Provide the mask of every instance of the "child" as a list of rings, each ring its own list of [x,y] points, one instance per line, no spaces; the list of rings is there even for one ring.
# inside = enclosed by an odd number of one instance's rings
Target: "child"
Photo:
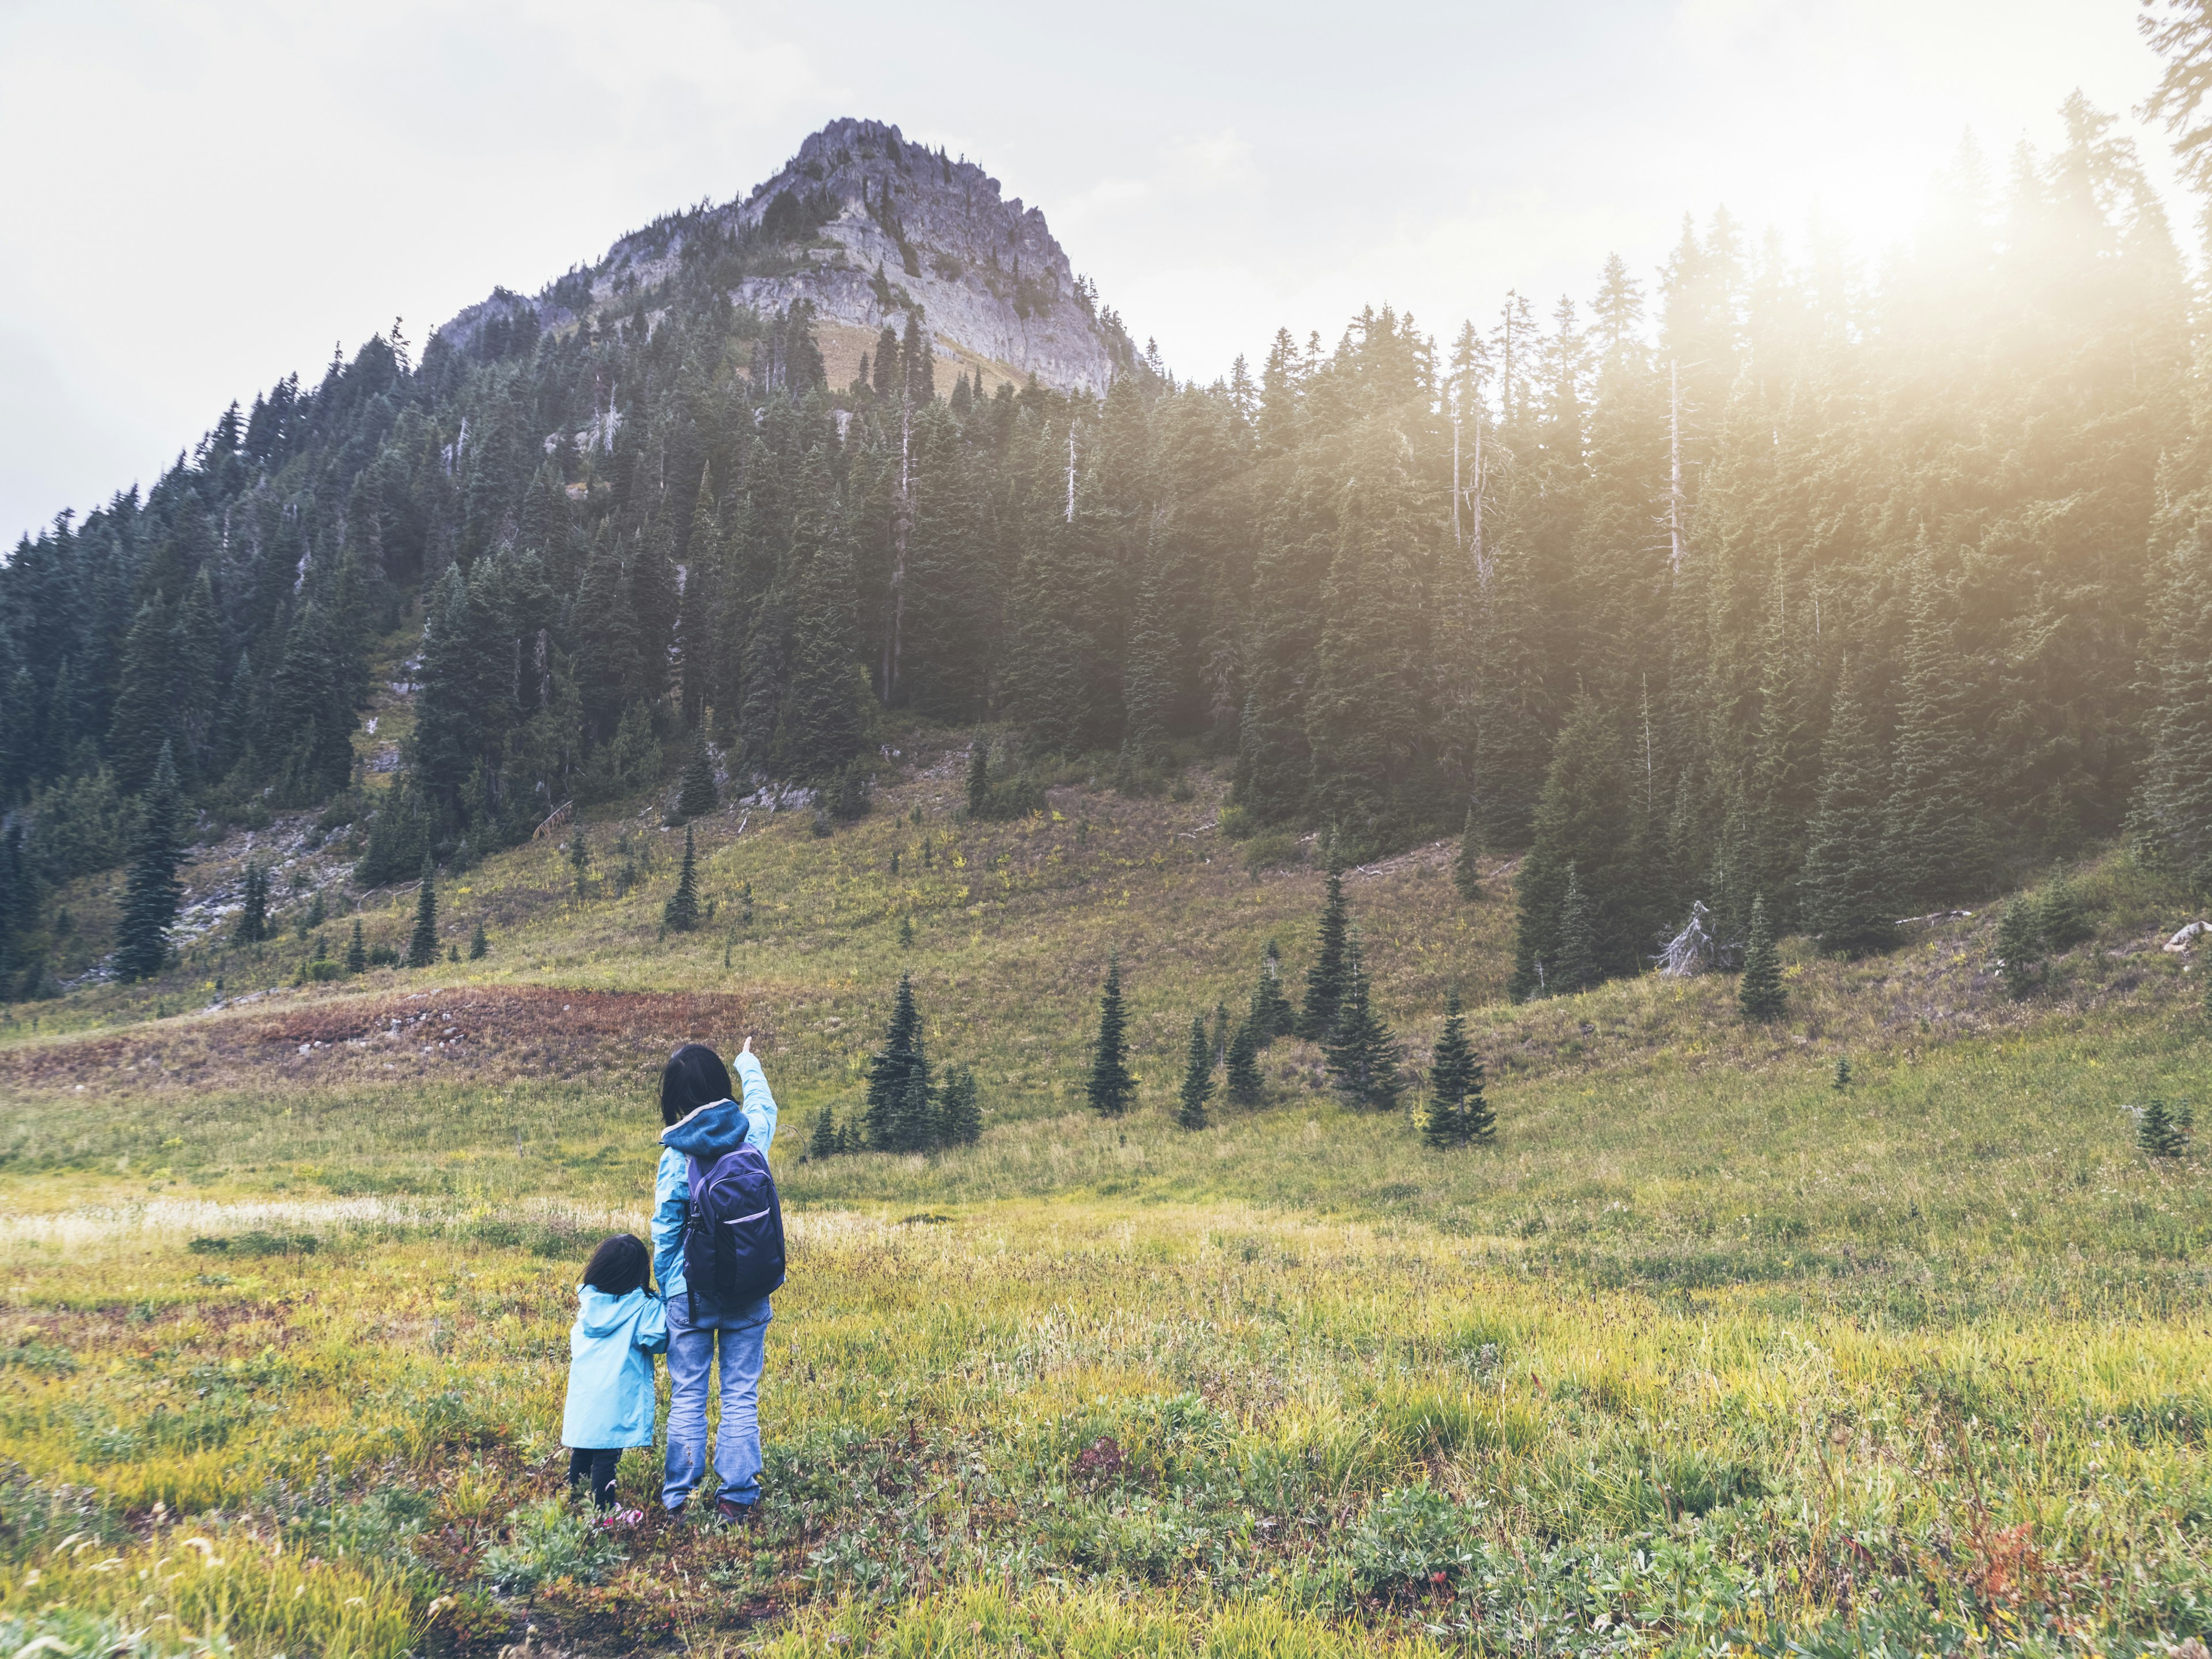
[[[603,1511],[612,1509],[617,1467],[623,1449],[653,1444],[656,1393],[653,1355],[667,1350],[668,1336],[665,1304],[646,1287],[652,1256],[642,1242],[631,1234],[610,1237],[593,1252],[579,1289],[579,1313],[571,1332],[571,1359],[562,1443],[571,1449],[569,1478],[573,1487],[588,1483],[594,1504]]]

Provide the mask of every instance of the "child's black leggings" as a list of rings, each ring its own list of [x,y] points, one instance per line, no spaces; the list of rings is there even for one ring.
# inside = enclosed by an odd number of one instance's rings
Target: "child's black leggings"
[[[614,1507],[617,1473],[623,1449],[571,1449],[569,1479],[573,1486],[588,1482],[594,1504],[602,1510]]]

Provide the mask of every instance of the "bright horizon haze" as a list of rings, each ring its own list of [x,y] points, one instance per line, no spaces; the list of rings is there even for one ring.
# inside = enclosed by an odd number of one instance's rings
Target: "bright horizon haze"
[[[2159,74],[2128,3],[1970,0],[1763,4],[1749,0],[1608,0],[1570,14],[1495,4],[1382,4],[1346,27],[1335,8],[1134,4],[1101,21],[967,0],[916,13],[872,2],[823,11],[698,0],[641,0],[628,9],[490,1],[457,10],[415,0],[320,13],[254,0],[167,3],[0,3],[0,142],[12,159],[0,245],[0,544],[154,478],[221,413],[294,370],[312,385],[337,344],[347,356],[398,316],[413,343],[498,284],[529,292],[663,212],[745,193],[830,118],[872,117],[976,161],[1046,217],[1075,265],[1178,374],[1209,380],[1285,326],[1332,341],[1362,304],[1395,304],[1442,337],[1519,289],[1547,315],[1561,293],[1585,301],[1607,253],[1620,252],[1649,289],[1682,223],[1725,205],[1755,242],[1772,225],[1798,248],[1818,213],[1870,269],[1917,222],[1927,181],[1972,131],[2001,186],[2015,143],[2053,144],[2060,101],[2077,88],[2134,137],[2154,179],[2170,177],[2166,137],[2131,116]],[[2178,229],[2196,216],[2166,191]]]

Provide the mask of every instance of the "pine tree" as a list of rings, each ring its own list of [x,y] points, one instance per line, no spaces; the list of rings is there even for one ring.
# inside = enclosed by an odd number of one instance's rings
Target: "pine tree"
[[[468,953],[468,958],[472,961],[483,959],[489,954],[489,944],[488,936],[483,922],[479,921],[474,928]]]
[[[1296,1012],[1282,988],[1280,953],[1275,940],[1271,937],[1266,945],[1261,969],[1251,998],[1249,1023],[1253,1027],[1255,1040],[1259,1046],[1265,1047],[1279,1036],[1291,1035],[1297,1026]]]
[[[1225,1097],[1240,1107],[1258,1107],[1264,1098],[1265,1079],[1258,1061],[1261,1046],[1257,1020],[1249,1018],[1239,1025],[1231,1042],[1224,1060]]]
[[[688,819],[714,812],[720,801],[712,760],[708,751],[703,727],[694,727],[690,751],[682,774],[677,807],[678,815]]]
[[[1894,900],[1884,855],[1882,822],[1887,775],[1855,683],[1849,673],[1833,707],[1822,754],[1823,779],[1808,845],[1802,884],[1806,923],[1831,954],[1856,955],[1887,948],[1895,942]]]
[[[1567,882],[1559,915],[1556,967],[1549,988],[1556,994],[1571,994],[1591,988],[1600,978],[1593,906],[1580,887],[1575,865],[1568,864]]]
[[[1923,570],[1917,580],[1899,702],[1896,756],[1886,820],[1893,890],[1917,912],[1978,892],[1988,872],[1988,841],[1981,808],[1986,794],[1978,764],[1985,746],[1978,740],[1965,689],[1960,684],[1954,618],[1965,607],[1955,593],[1945,592]]]
[[[809,453],[800,474],[794,536],[790,675],[775,736],[775,752],[781,764],[795,775],[824,781],[834,777],[858,754],[870,729],[869,696],[864,669],[859,664],[860,640],[852,550],[842,510],[825,456],[818,447]]]
[[[2045,948],[2052,951],[2063,951],[2093,937],[2095,930],[2088,919],[2079,890],[2064,874],[2056,875],[2037,902],[2038,928]]]
[[[972,1145],[981,1139],[981,1118],[976,1083],[972,1069],[966,1066],[949,1066],[939,1095],[934,1134],[939,1146]]]
[[[437,962],[437,902],[434,887],[434,863],[427,854],[422,867],[413,929],[404,959],[404,965],[410,969],[422,969]]]
[[[257,863],[248,862],[242,878],[241,907],[233,937],[240,945],[257,944],[270,937],[268,915],[269,879],[266,869]]]
[[[1396,1106],[1400,1091],[1397,1048],[1389,1029],[1371,1008],[1368,984],[1357,941],[1348,939],[1346,950],[1346,976],[1335,1024],[1324,1047],[1328,1073],[1334,1085],[1354,1105],[1376,1110],[1389,1110]]]
[[[1467,814],[1459,847],[1453,863],[1453,878],[1455,888],[1463,900],[1473,902],[1482,896],[1480,860],[1481,840],[1474,811],[1470,806]]]
[[[586,891],[586,872],[591,859],[590,847],[582,823],[579,820],[574,823],[572,835],[567,846],[567,856],[573,871],[575,893],[580,897]]]
[[[2194,1115],[2185,1108],[2171,1108],[2161,1099],[2153,1097],[2140,1110],[2136,1139],[2141,1150],[2153,1158],[2179,1158],[2186,1152]]]
[[[115,965],[118,976],[126,981],[147,979],[161,971],[167,952],[168,931],[175,919],[182,892],[176,872],[180,860],[178,788],[173,751],[166,741],[159,750],[143,801],[141,823],[126,883],[118,926]]]
[[[903,949],[911,947],[915,939],[915,932],[910,915],[902,915],[897,936],[899,945]]]
[[[1213,1054],[1203,1016],[1194,1016],[1191,1025],[1185,1076],[1180,1088],[1176,1121],[1180,1127],[1192,1131],[1207,1127],[1206,1105],[1213,1092]]]
[[[883,1047],[871,1056],[868,1065],[868,1083],[863,1120],[867,1143],[877,1150],[902,1150],[897,1138],[908,1081],[920,1079],[927,1093],[927,1066],[919,1015],[910,977],[902,974],[895,994],[894,1006]]]
[[[890,1125],[890,1151],[907,1152],[931,1150],[932,1138],[932,1092],[925,1072],[911,1070],[898,1094]]]
[[[1099,1024],[1087,1091],[1090,1106],[1104,1116],[1120,1116],[1133,1101],[1137,1080],[1128,1071],[1126,1063],[1126,1012],[1123,1006],[1118,959],[1111,960],[1101,998]]]
[[[987,737],[979,730],[971,741],[966,775],[967,808],[971,817],[982,818],[987,813],[989,798],[988,748]]]
[[[1340,873],[1331,870],[1327,878],[1325,908],[1318,928],[1316,957],[1307,974],[1304,1003],[1297,1019],[1297,1034],[1316,1042],[1325,1042],[1334,1029],[1346,981],[1346,953],[1349,921]]]
[[[345,971],[349,975],[357,975],[364,972],[368,964],[368,957],[361,918],[357,916],[354,919],[350,939],[343,960]]]
[[[1637,808],[1643,791],[1632,788],[1618,720],[1598,696],[1579,695],[1553,748],[1534,814],[1533,842],[1514,884],[1518,909],[1515,967],[1508,991],[1516,1000],[1584,988],[1608,975],[1632,970],[1640,942],[1656,931],[1652,895],[1644,884],[1637,833],[1644,816]],[[1567,898],[1571,879],[1584,908],[1573,941],[1568,939]]]
[[[2000,960],[2000,972],[2009,994],[2017,1000],[2027,997],[2042,980],[2045,945],[2037,907],[2024,896],[2015,896],[2008,903],[2001,916],[1995,947]]]
[[[2148,757],[2139,806],[2155,852],[2185,874],[2212,863],[2212,550],[2201,524],[2191,524],[2163,562],[2153,631],[2145,653],[2157,661],[2158,684]]]
[[[826,1104],[816,1119],[809,1139],[808,1150],[810,1158],[817,1160],[833,1156],[842,1150],[842,1143],[832,1108]]]
[[[1424,1139],[1432,1147],[1445,1151],[1467,1145],[1471,1139],[1489,1139],[1495,1120],[1483,1099],[1483,1067],[1467,1040],[1462,1002],[1455,988],[1448,993],[1443,1026],[1432,1056],[1430,1074],[1431,1097],[1423,1127]]]
[[[1755,895],[1752,905],[1747,953],[1738,988],[1739,1009],[1745,1018],[1760,1022],[1774,1020],[1784,1012],[1787,994],[1782,980],[1778,954],[1762,895]]]
[[[692,830],[687,825],[684,851],[677,888],[665,902],[663,919],[665,926],[673,931],[688,932],[696,928],[700,918],[694,836]]]
[[[173,618],[157,594],[140,608],[123,642],[109,735],[109,751],[119,782],[130,792],[148,788],[161,749],[171,743],[177,729]]]

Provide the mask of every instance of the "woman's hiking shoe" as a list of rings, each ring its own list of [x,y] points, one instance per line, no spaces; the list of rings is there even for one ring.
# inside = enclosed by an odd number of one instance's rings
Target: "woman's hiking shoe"
[[[756,1505],[738,1503],[735,1500],[725,1498],[717,1501],[716,1509],[718,1516],[725,1524],[742,1526],[750,1524]]]

